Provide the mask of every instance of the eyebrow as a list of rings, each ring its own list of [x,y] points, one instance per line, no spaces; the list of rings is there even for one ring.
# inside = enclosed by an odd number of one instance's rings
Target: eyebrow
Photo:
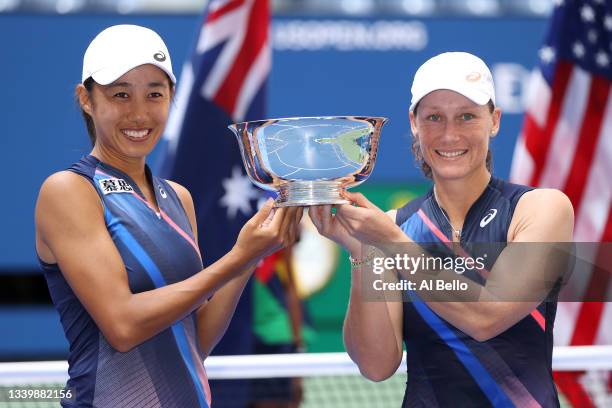
[[[131,83],[127,82],[115,82],[108,85],[106,86],[109,88],[128,87],[128,88],[133,86]],[[150,82],[148,85],[149,89],[150,88],[164,87],[166,83],[160,82]]]
[[[468,104],[464,105],[460,105],[452,108],[463,110],[465,109],[478,108],[479,105],[471,105]],[[423,106],[423,108],[428,109],[440,110],[441,109],[447,108],[449,106],[433,105],[431,106]]]

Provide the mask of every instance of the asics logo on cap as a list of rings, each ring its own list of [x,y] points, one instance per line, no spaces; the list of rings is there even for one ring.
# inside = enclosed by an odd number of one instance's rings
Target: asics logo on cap
[[[166,60],[166,58],[165,54],[161,51],[158,52],[153,55],[153,57],[154,59],[160,62],[162,62]]]
[[[487,213],[482,219],[479,225],[480,225],[481,228],[483,228],[494,219],[496,215],[498,210],[496,209],[490,209]]]
[[[466,76],[465,79],[469,82],[475,82],[481,79],[482,75],[478,72],[472,72]]]

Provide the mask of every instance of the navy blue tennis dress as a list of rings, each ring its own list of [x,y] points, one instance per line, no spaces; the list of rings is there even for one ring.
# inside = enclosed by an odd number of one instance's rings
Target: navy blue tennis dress
[[[210,407],[210,392],[203,364],[203,356],[197,343],[195,311],[153,337],[125,353],[113,349],[70,287],[56,264],[41,263],[53,302],[60,315],[61,322],[70,346],[68,359],[69,367],[67,388],[74,398],[61,401],[63,407],[161,407],[165,408]],[[105,224],[126,266],[130,288],[133,293],[147,291],[183,280],[202,270],[202,262],[189,221],[179,198],[166,181],[152,176],[147,166],[146,172],[154,187],[159,213],[147,203],[138,187],[129,176],[89,155],[83,158],[69,169],[90,181],[98,193],[103,203]]]
[[[403,407],[559,407],[558,397],[552,374],[553,325],[556,311],[556,301],[544,301],[530,314],[502,333],[484,342],[478,342],[440,317],[418,298],[403,303],[403,338],[406,346],[408,378]],[[513,213],[520,197],[532,188],[508,183],[492,177],[485,190],[469,210],[465,219],[460,241],[464,248],[471,242],[505,243]],[[430,190],[427,194],[412,201],[397,211],[396,222],[409,237],[418,242],[428,242],[449,243],[452,239],[452,229]]]

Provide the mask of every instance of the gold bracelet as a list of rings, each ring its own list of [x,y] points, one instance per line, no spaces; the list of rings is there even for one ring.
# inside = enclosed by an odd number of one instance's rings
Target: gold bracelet
[[[375,257],[377,253],[375,249],[373,248],[372,247],[369,254],[364,258],[362,260],[358,261],[354,258],[350,256],[349,255],[350,266],[351,264],[351,269],[354,269],[363,265],[366,264],[370,263]]]

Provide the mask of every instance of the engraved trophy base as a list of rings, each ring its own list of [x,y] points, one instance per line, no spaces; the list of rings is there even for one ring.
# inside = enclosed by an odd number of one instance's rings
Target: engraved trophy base
[[[279,186],[279,195],[275,203],[275,207],[306,206],[332,204],[348,204],[349,201],[341,197],[341,191],[345,190],[340,182],[336,181],[289,181]]]

